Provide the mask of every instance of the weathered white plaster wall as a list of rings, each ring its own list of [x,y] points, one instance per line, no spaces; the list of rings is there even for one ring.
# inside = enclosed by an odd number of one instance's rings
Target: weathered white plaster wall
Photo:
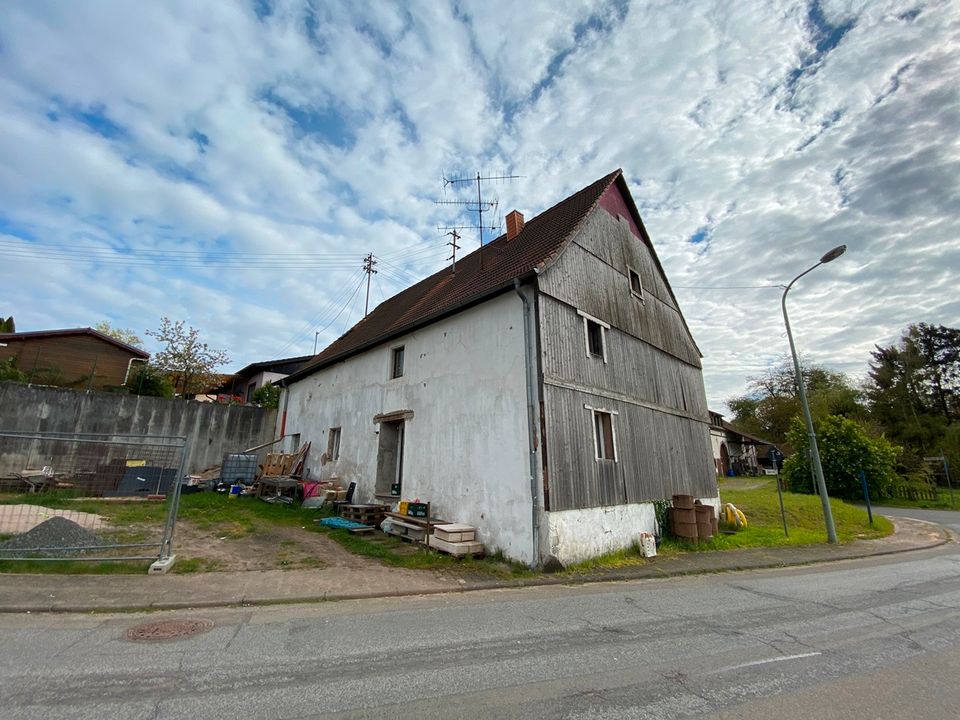
[[[656,527],[654,507],[652,503],[632,504],[544,513],[547,528],[548,544],[547,551],[565,565],[585,560],[628,547],[644,532],[654,533]]]
[[[515,293],[510,292],[313,374],[283,390],[288,393],[286,433],[300,433],[301,442],[313,442],[306,464],[312,479],[338,478],[344,484],[357,481],[357,501],[374,502],[379,426],[372,421],[375,415],[411,410],[414,416],[405,425],[402,498],[431,502],[435,514],[447,520],[475,525],[488,551],[502,550],[508,557],[525,562],[532,561],[532,529],[524,361],[522,302]],[[340,457],[322,466],[319,458],[326,451],[328,428],[341,426]],[[389,380],[392,349],[404,345],[404,377]]]
[[[544,513],[547,541],[546,553],[554,556],[565,566],[629,547],[643,532],[656,533],[655,509],[652,503],[633,504]],[[721,503],[719,496],[699,498],[702,504],[712,506],[716,516]]]

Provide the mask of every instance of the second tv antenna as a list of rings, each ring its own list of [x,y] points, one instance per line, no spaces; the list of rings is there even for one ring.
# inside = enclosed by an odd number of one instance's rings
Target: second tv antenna
[[[498,200],[483,200],[483,183],[521,178],[517,175],[502,175],[484,176],[478,171],[475,177],[442,178],[444,189],[448,186],[457,186],[475,182],[477,195],[475,200],[438,200],[433,202],[439,205],[451,205],[463,207],[470,212],[476,212],[478,217],[477,225],[469,225],[447,226],[438,228],[439,231],[456,231],[464,229],[473,229],[479,231],[480,257],[481,270],[483,266],[483,233],[485,229],[493,231],[497,230],[499,226],[492,224],[484,226],[483,217],[484,212],[492,212],[498,205]],[[454,242],[459,238],[455,237]]]

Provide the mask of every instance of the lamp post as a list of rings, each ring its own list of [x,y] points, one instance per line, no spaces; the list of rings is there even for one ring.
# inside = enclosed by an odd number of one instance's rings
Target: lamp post
[[[841,256],[846,250],[846,244],[834,248],[822,256],[819,262],[797,276],[785,287],[781,302],[783,316],[793,361],[798,391],[799,396],[808,434],[812,464],[818,490],[820,495],[829,543],[837,543],[838,541],[824,477],[811,414],[805,390],[800,363],[793,339],[786,307],[786,300],[788,292],[797,281],[821,265],[832,261]]]

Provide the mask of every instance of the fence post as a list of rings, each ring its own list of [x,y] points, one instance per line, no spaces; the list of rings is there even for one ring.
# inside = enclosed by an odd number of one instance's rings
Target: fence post
[[[172,545],[180,498],[183,479],[185,475],[189,444],[184,436],[181,451],[181,456],[177,474],[174,480],[161,548],[160,559],[169,558],[172,554]]]
[[[866,478],[865,471],[861,469],[859,472],[859,476],[863,493],[867,508],[869,524],[873,528],[873,523],[872,508],[869,494],[869,490]]]

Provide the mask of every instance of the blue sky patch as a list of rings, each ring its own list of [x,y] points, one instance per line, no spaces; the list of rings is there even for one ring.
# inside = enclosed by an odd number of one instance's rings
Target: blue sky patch
[[[54,122],[59,122],[63,119],[69,119],[85,127],[90,131],[107,139],[116,139],[127,136],[127,131],[107,116],[105,106],[101,104],[93,104],[86,108],[76,105],[69,105],[62,102],[56,97],[51,100],[57,107],[47,112],[47,118]]]
[[[271,89],[261,94],[260,99],[284,113],[294,125],[295,132],[298,136],[309,135],[317,135],[329,144],[348,149],[355,141],[355,136],[342,116],[332,108],[308,108],[295,106],[280,97]]]
[[[4,215],[0,215],[0,234],[11,236],[30,241],[36,241],[37,239],[35,235],[23,225],[17,223]]]

